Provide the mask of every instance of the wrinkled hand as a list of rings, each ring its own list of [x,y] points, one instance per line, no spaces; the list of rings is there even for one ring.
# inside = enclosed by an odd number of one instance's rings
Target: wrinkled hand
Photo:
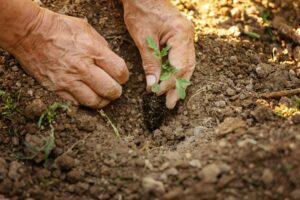
[[[144,71],[145,71],[147,83],[147,90],[149,91],[152,85],[159,82],[160,73],[161,73],[160,61],[154,57],[153,50],[149,48],[146,40],[147,36],[152,37],[158,46],[162,48],[167,45],[171,47],[169,54],[169,60],[171,65],[180,70],[176,75],[177,78],[190,79],[193,73],[195,66],[195,52],[193,39],[194,37],[194,29],[192,23],[187,20],[168,0],[123,0],[125,15],[125,23],[139,50],[142,58]],[[180,98],[175,88],[175,79],[174,77],[160,83],[160,91],[156,94],[161,95],[166,93],[166,106],[170,109],[174,108],[177,102]]]
[[[46,88],[57,93],[61,97],[92,108],[100,108],[106,105],[113,100],[117,99],[122,94],[122,88],[120,84],[124,84],[128,78],[128,71],[125,62],[118,56],[109,49],[108,44],[103,37],[98,34],[88,23],[80,19],[57,14],[47,10],[41,9],[35,24],[29,34],[24,37],[8,48],[8,51],[12,53],[19,61],[27,73],[31,75]]]

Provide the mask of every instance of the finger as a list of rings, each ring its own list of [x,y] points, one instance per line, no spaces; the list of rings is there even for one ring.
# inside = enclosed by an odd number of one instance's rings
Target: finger
[[[154,50],[148,47],[146,37],[143,42],[139,45],[138,46],[141,56],[144,70],[145,71],[147,86],[147,90],[150,91],[152,85],[159,82],[159,79],[161,71],[161,66],[160,68],[161,63],[160,59],[159,59],[154,56]],[[158,47],[159,47],[159,43],[157,38],[152,37],[154,40],[157,46]]]
[[[179,94],[178,96],[178,91],[175,89],[171,89],[173,90],[169,90],[167,93],[166,98],[166,107],[169,109],[173,109],[176,105],[176,104],[180,99]]]
[[[56,91],[56,94],[62,98],[66,100],[68,100],[72,102],[73,104],[77,105],[79,104],[77,100],[69,93],[65,91]]]
[[[87,66],[87,71],[85,75],[83,76],[82,81],[85,83],[97,94],[109,100],[114,100],[120,97],[122,93],[122,87],[111,77],[102,69],[96,66],[97,65],[92,65],[88,67]]]
[[[68,88],[69,91],[72,95],[80,104],[88,107],[98,109],[96,108],[101,108],[105,106],[111,102],[109,100],[99,96],[88,86],[84,83],[80,81],[74,81],[72,84],[73,87]]]
[[[106,72],[113,78],[121,84],[123,84],[127,82],[129,77],[129,72],[127,67],[125,61],[108,48],[104,48],[106,49],[101,51],[101,56],[96,57],[95,62],[97,66],[101,68]]]
[[[171,45],[171,48],[169,52],[169,58],[170,64],[178,69],[180,71],[175,75],[179,78],[181,78],[190,79],[194,71],[196,62],[195,49],[193,39],[193,35],[189,34],[182,33],[175,36],[172,38],[167,42],[170,47]]]
[[[158,96],[165,94],[166,92],[170,90],[175,88],[175,82],[176,84],[175,77],[171,77],[173,78],[169,78],[169,79],[164,81],[160,83],[160,88],[158,92],[157,93]]]
[[[168,45],[172,47],[171,48],[169,52],[169,60],[171,65],[179,70],[174,77],[178,78],[190,80],[194,70],[196,61],[195,54],[195,50],[193,40],[192,38],[187,36],[188,35],[180,35],[182,34],[175,36],[168,41]],[[161,95],[167,92],[175,87],[175,80],[174,78],[162,82],[160,85],[160,89],[158,93],[156,94]]]

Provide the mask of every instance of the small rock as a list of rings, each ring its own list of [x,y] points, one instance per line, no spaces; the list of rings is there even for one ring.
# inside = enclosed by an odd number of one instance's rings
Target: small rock
[[[183,199],[182,196],[184,194],[184,190],[183,192],[182,188],[178,187],[174,189],[164,195],[163,198],[165,200],[170,200]]]
[[[228,96],[232,96],[236,95],[236,91],[229,87],[228,87],[226,91],[226,93]]]
[[[300,189],[294,189],[296,190],[292,191],[291,196],[292,199],[295,200],[300,200]]]
[[[16,66],[12,66],[11,69],[13,72],[19,71],[19,67],[15,65]]]
[[[85,174],[83,170],[79,169],[74,169],[70,171],[67,175],[67,180],[71,182],[71,183],[75,183],[79,181],[83,178]]]
[[[97,123],[97,118],[86,115],[81,115],[77,117],[77,125],[78,129],[83,130],[89,132],[90,132],[96,129]]]
[[[239,62],[237,56],[231,56],[229,59],[231,64],[237,64]]]
[[[65,154],[64,154],[60,156],[56,159],[56,161],[55,162],[58,167],[63,170],[68,170],[72,169],[75,165],[76,164],[75,160],[71,157]]]
[[[90,187],[88,183],[82,182],[80,182],[76,184],[75,188],[75,192],[78,194],[84,194],[88,189],[89,191],[89,187]]]
[[[5,71],[5,66],[0,64],[0,74],[3,74]]]
[[[264,106],[260,106],[260,105],[256,107],[251,113],[252,116],[259,122],[265,121],[266,120],[270,120],[274,118],[274,114],[272,110]]]
[[[236,118],[228,117],[220,124],[218,126],[215,131],[220,136],[222,136],[235,131],[235,130],[243,128],[246,128],[246,122],[239,118]]]
[[[41,169],[37,171],[36,176],[40,181],[42,181],[50,177],[51,176],[51,172],[49,170],[45,169]]]
[[[217,181],[218,177],[221,173],[221,169],[220,166],[219,166],[215,164],[210,164],[203,168],[203,170],[201,172],[202,178],[203,176],[203,181],[207,183],[215,183]]]
[[[193,159],[195,160],[191,160],[189,163],[192,167],[201,168],[201,162],[199,160]]]
[[[165,189],[163,183],[154,179],[151,177],[144,177],[142,181],[142,185],[145,191],[148,192],[160,193],[160,194],[165,192]]]
[[[8,167],[6,162],[5,159],[1,158],[0,159],[0,180],[4,180],[2,179],[6,178],[8,171],[7,167]]]
[[[15,181],[20,179],[22,175],[21,172],[21,170],[20,170],[22,166],[19,162],[15,161],[14,161],[10,163],[8,174],[8,177]]]
[[[293,55],[294,59],[298,62],[300,62],[300,46],[299,46],[295,47],[295,48],[293,52]]]
[[[267,77],[273,70],[271,65],[264,63],[259,63],[256,68],[255,71],[258,77],[261,78]]]
[[[6,194],[10,193],[13,188],[13,182],[8,178],[4,179],[4,180],[0,182],[0,194]]]
[[[30,119],[34,120],[34,119],[38,118],[44,113],[47,111],[47,106],[43,103],[41,99],[37,99],[33,100],[33,102],[26,106],[25,109],[24,113],[27,118]]]
[[[292,122],[295,124],[300,124],[300,113],[298,113],[294,114],[291,118]]]
[[[215,102],[215,106],[218,107],[222,108],[226,107],[226,102],[221,100],[222,101],[219,101]]]
[[[166,175],[177,176],[178,175],[178,171],[175,167],[171,167],[173,168],[170,168],[165,171]]]
[[[262,178],[262,179],[265,185],[269,186],[273,183],[274,179],[274,176],[271,170],[270,169],[266,169],[263,171]]]

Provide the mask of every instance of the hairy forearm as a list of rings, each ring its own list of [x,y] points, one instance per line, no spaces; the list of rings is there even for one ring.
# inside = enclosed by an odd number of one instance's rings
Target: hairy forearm
[[[5,48],[5,49],[17,42],[21,39],[32,29],[33,23],[39,14],[40,8],[34,3],[30,0],[0,0],[0,28],[1,26],[0,33],[0,47]]]

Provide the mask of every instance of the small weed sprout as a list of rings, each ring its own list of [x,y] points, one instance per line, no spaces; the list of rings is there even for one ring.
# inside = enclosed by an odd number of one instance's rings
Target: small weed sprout
[[[153,54],[161,63],[161,73],[160,80],[158,81],[163,81],[167,80],[172,77],[179,71],[176,67],[171,65],[169,60],[168,59],[164,62],[163,63],[163,58],[168,55],[169,51],[172,48],[169,46],[164,47],[161,51],[154,41],[149,35],[147,38],[148,47],[152,49],[153,50]],[[176,82],[176,88],[178,92],[180,99],[185,99],[186,97],[186,90],[185,86],[188,86],[192,84],[189,80],[183,79],[175,78]],[[152,86],[152,92],[157,93],[160,89],[160,87],[159,83],[157,83]]]
[[[58,109],[62,109],[63,111],[67,111],[69,107],[68,105],[55,102],[49,106],[47,113],[43,113],[40,117],[37,123],[37,125],[39,128],[42,124],[45,118],[46,117],[47,117],[47,121],[49,125],[52,125],[53,121],[55,120],[56,112]]]
[[[6,91],[0,90],[0,98],[3,103],[3,105],[0,109],[1,109],[1,117],[3,117],[5,119],[10,119],[12,115],[12,113],[14,109],[13,101],[10,95],[5,92]]]
[[[47,113],[43,113],[40,117],[37,123],[37,126],[40,127],[46,117],[48,124],[49,124],[51,129],[50,132],[50,136],[44,138],[44,145],[41,147],[34,146],[28,142],[24,142],[25,147],[26,147],[32,151],[32,154],[27,156],[21,153],[17,153],[17,158],[23,160],[32,160],[39,155],[39,153],[43,152],[45,161],[46,166],[47,165],[49,156],[52,150],[55,143],[55,139],[54,132],[55,132],[54,128],[52,124],[55,119],[56,115],[56,110],[61,109],[64,111],[68,110],[69,106],[67,105],[55,102],[49,106]]]

